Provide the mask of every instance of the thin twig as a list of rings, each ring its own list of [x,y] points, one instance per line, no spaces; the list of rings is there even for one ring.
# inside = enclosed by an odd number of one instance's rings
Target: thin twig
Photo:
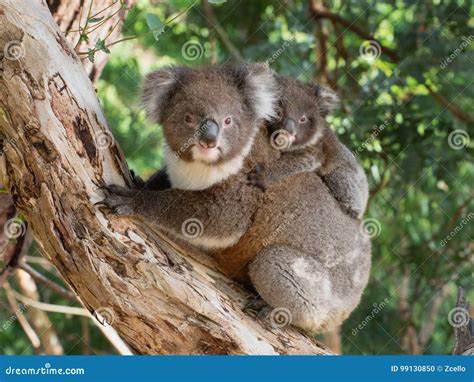
[[[16,299],[21,301],[28,306],[45,311],[82,316],[91,318],[96,326],[98,327],[109,341],[121,355],[131,355],[132,353],[128,347],[111,326],[105,326],[98,322],[98,320],[86,309],[77,307],[63,306],[35,301],[27,297],[12,289],[10,289],[12,294]]]
[[[19,267],[28,273],[34,279],[47,287],[63,297],[70,300],[75,300],[76,296],[73,292],[69,291],[58,284],[52,281],[26,263],[22,262]]]
[[[455,104],[444,97],[440,94],[435,92],[429,85],[425,83],[424,85],[430,94],[437,102],[448,110],[458,118],[464,122],[471,124],[474,124],[474,118],[458,108]]]
[[[23,310],[30,304],[24,304],[22,308],[19,306],[15,297],[15,293],[7,281],[3,285],[6,295],[7,299],[23,330],[30,341],[32,345],[36,352],[40,351],[41,344],[40,340],[38,336],[32,327],[23,313]]]
[[[207,0],[203,0],[202,3],[204,13],[206,21],[210,28],[212,28],[216,31],[220,38],[222,42],[232,56],[238,60],[243,59],[238,50],[232,42],[228,35],[218,22],[215,16],[212,8]]]
[[[382,53],[388,56],[394,63],[399,63],[401,59],[397,52],[393,49],[389,48],[385,46],[371,35],[356,25],[352,21],[348,20],[337,14],[333,13],[324,7],[317,6],[310,0],[310,10],[312,14],[316,19],[325,18],[331,20],[333,23],[337,23],[352,31],[360,37],[364,39],[373,41],[379,45]],[[432,97],[440,104],[444,107],[460,120],[467,123],[472,124],[474,123],[474,119],[469,115],[457,107],[454,103],[433,90],[428,84],[423,83]]]
[[[396,51],[383,45],[376,39],[373,36],[357,26],[352,21],[348,20],[337,14],[333,13],[325,8],[320,7],[316,6],[311,0],[310,2],[310,10],[312,14],[316,19],[325,18],[333,21],[340,24],[346,28],[357,34],[357,35],[365,40],[370,40],[375,42],[381,47],[381,51],[389,57],[395,62],[400,62],[400,57]]]

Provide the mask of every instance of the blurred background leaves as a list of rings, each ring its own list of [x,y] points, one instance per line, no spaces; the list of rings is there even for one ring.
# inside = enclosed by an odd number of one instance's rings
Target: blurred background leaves
[[[422,1],[409,0],[307,1],[294,0],[246,1],[154,1],[136,0],[128,13],[121,33],[127,40],[109,47],[108,61],[95,87],[109,123],[127,158],[130,167],[145,178],[163,164],[162,135],[159,127],[146,122],[139,100],[140,81],[147,72],[163,66],[178,64],[195,66],[235,60],[268,61],[275,72],[327,84],[336,90],[341,100],[341,106],[330,119],[332,127],[363,164],[369,178],[371,194],[368,216],[376,220],[378,228],[373,241],[373,268],[371,278],[360,305],[339,331],[320,338],[346,354],[446,354],[452,351],[453,328],[448,320],[459,284],[468,290],[468,300],[472,300],[473,203],[472,199],[473,169],[472,155],[474,126],[474,22],[472,1],[450,0]],[[93,325],[81,317],[50,313],[50,318],[67,354],[106,353],[114,351]],[[16,320],[7,330],[0,330],[1,352],[5,354],[32,354],[33,350]],[[41,291],[42,301],[65,305],[72,303],[47,291]],[[3,308],[0,312],[0,323],[9,320],[14,312]],[[84,340],[84,325],[88,326],[88,338]],[[0,299],[5,302],[5,293],[0,291]]]

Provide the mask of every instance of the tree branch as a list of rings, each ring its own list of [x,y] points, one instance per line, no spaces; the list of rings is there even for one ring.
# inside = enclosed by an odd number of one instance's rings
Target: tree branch
[[[400,57],[396,51],[392,49],[387,47],[382,44],[370,34],[360,28],[352,22],[348,20],[337,14],[331,12],[324,7],[317,6],[315,2],[310,1],[310,10],[314,18],[318,19],[325,18],[330,20],[341,25],[350,30],[365,40],[371,40],[375,42],[380,45],[382,53],[386,54],[392,61],[396,62],[400,61]]]
[[[319,6],[316,2],[310,0],[310,12],[315,19],[320,19],[325,18],[331,20],[333,23],[341,25],[347,29],[350,30],[365,40],[369,40],[373,41],[379,45],[382,53],[389,57],[393,62],[397,63],[401,61],[399,54],[393,49],[387,47],[382,44],[370,34],[365,31],[350,21],[337,14],[333,13],[323,6]],[[460,120],[470,124],[474,123],[474,119],[469,115],[457,107],[454,103],[433,90],[427,83],[422,84],[425,86],[434,100],[444,107]]]
[[[73,293],[67,290],[58,284],[52,281],[30,266],[26,263],[22,262],[19,267],[26,272],[34,279],[48,288],[55,292],[59,295],[67,299],[72,300],[76,300],[76,295]]]
[[[474,118],[469,115],[457,107],[453,102],[448,100],[444,97],[438,93],[433,90],[432,87],[425,83],[424,85],[432,97],[442,106],[449,111],[459,119],[465,123],[474,124]]]
[[[239,51],[232,42],[225,30],[221,27],[215,16],[212,8],[208,1],[209,0],[202,0],[202,3],[205,19],[208,24],[210,28],[212,28],[216,31],[220,38],[222,42],[229,52],[235,59],[239,60],[243,59]]]
[[[0,61],[2,73],[0,80],[0,129],[5,145],[5,162],[7,187],[15,198],[15,206],[28,220],[42,249],[90,312],[101,313],[135,352],[145,354],[329,354],[317,342],[291,327],[281,328],[273,327],[267,322],[257,322],[242,311],[248,293],[231,281],[195,260],[190,251],[177,251],[178,246],[169,239],[130,219],[119,218],[93,205],[104,197],[100,188],[106,184],[124,184],[132,182],[124,157],[111,135],[92,86],[79,60],[57,28],[48,10],[38,2],[19,2],[6,0],[0,4],[0,34],[18,42],[23,54],[16,60],[4,59]],[[5,51],[6,40],[0,43],[0,52]]]
[[[62,355],[64,351],[58,336],[47,314],[42,310],[29,306],[27,313],[29,320],[34,328],[40,339],[42,348],[45,354],[52,355]],[[31,301],[40,301],[40,295],[36,285],[33,279],[29,274],[19,268],[15,273],[17,283],[19,288],[25,296],[26,295]]]
[[[40,349],[41,343],[39,338],[35,331],[28,321],[23,312],[27,308],[26,304],[20,307],[17,302],[13,293],[13,291],[8,282],[5,282],[4,287],[7,299],[23,330],[30,341],[36,353],[38,353]]]

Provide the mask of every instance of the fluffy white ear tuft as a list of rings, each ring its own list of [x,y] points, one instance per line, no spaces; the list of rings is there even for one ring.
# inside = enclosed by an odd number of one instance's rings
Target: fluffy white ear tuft
[[[142,88],[142,104],[146,111],[148,117],[151,121],[159,123],[161,121],[163,108],[168,96],[177,80],[176,68],[165,68],[149,73],[143,81]]]
[[[277,117],[276,112],[276,107],[280,97],[280,93],[275,74],[273,72],[266,63],[258,63],[254,64],[250,64],[247,76],[247,82],[250,94],[252,105],[258,119],[271,120]]]
[[[335,92],[331,89],[327,87],[319,85],[316,85],[316,90],[315,92],[318,99],[318,105],[320,109],[323,116],[326,116],[334,110],[338,106],[339,102],[339,98]]]

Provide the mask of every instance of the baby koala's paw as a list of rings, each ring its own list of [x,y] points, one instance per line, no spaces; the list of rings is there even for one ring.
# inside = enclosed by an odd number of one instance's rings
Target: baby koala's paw
[[[301,159],[301,164],[302,168],[305,172],[309,172],[314,171],[321,167],[321,161],[318,159],[313,155],[304,155]]]
[[[261,190],[265,190],[266,188],[265,170],[263,166],[259,164],[257,164],[249,173],[247,177],[248,183],[249,184],[256,187],[260,188]]]
[[[136,192],[135,190],[116,185],[109,185],[111,186],[106,186],[103,190],[106,196],[99,204],[108,207],[118,215],[123,216],[129,216],[134,215],[134,211],[132,202],[135,196]]]

